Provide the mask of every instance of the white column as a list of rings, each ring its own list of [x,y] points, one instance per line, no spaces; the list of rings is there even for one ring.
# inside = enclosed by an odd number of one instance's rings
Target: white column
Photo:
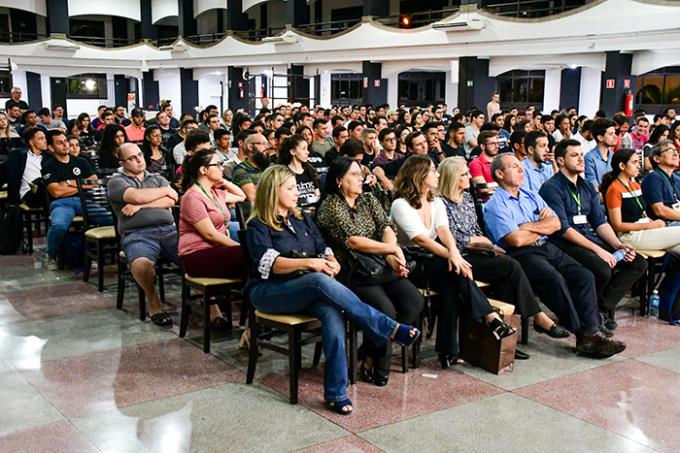
[[[390,106],[390,108],[396,111],[398,107],[398,86],[399,78],[398,80],[399,73],[395,72],[388,77],[387,101]]]
[[[106,73],[107,94],[107,98],[106,105],[109,107],[115,107],[115,83],[114,74],[110,73]]]
[[[17,87],[21,88],[22,92],[22,99],[27,100],[28,96],[27,95],[28,91],[27,88],[26,71],[20,70],[14,70],[12,73],[12,83],[13,87]]]
[[[216,105],[219,109],[221,90],[220,82],[224,77],[222,71],[218,71],[213,75],[208,75],[198,78],[198,97],[199,105],[203,108],[209,105]],[[220,74],[216,73],[220,72]]]
[[[559,108],[560,100],[561,76],[561,69],[549,69],[545,71],[544,94],[543,111],[548,113]]]
[[[323,106],[329,108],[331,105],[331,72],[324,70],[320,75],[320,98],[319,103]]]
[[[459,60],[452,60],[450,63],[450,69],[446,72],[445,89],[445,101],[449,109],[449,110],[458,105],[458,97],[459,75]]]
[[[51,86],[50,79],[49,75],[41,75],[41,82],[42,102],[43,106],[48,108],[52,111],[51,92]]]
[[[599,108],[600,104],[601,84],[602,73],[600,70],[587,67],[581,67],[581,76],[579,100],[579,114],[584,114],[592,117]]]
[[[181,87],[180,74],[179,69],[162,69],[158,70],[154,70],[154,78],[159,84],[159,100],[171,100],[174,108],[179,110],[182,104]]]

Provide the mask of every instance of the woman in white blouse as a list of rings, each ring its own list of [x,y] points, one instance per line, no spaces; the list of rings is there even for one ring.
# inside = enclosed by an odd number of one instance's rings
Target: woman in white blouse
[[[418,268],[411,273],[409,278],[419,287],[425,287],[428,279],[432,288],[440,292],[440,298],[435,348],[443,368],[460,363],[459,354],[457,326],[459,314],[462,308],[472,319],[484,322],[498,339],[516,334],[516,329],[504,322],[492,308],[483,292],[478,288],[473,278],[471,266],[461,255],[450,232],[446,209],[441,199],[434,197],[433,190],[437,188],[439,177],[434,164],[428,156],[414,155],[407,159],[397,175],[395,182],[395,192],[398,197],[392,205],[391,216],[398,229],[398,243],[408,251],[417,246],[434,256],[420,260]]]

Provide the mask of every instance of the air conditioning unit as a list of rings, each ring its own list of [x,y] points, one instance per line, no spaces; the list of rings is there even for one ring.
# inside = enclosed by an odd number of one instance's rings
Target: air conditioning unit
[[[165,51],[178,52],[185,52],[189,49],[187,45],[183,42],[182,41],[178,41],[170,45],[159,46],[159,50]]]
[[[299,40],[297,36],[290,34],[284,34],[280,36],[265,37],[260,41],[264,43],[287,44],[296,44]]]
[[[81,48],[79,45],[72,43],[68,41],[48,41],[43,43],[43,47],[48,50],[69,51],[75,51]]]
[[[476,31],[484,29],[486,26],[486,21],[476,18],[472,18],[465,21],[447,22],[436,22],[432,24],[432,28],[438,30],[455,32],[456,31]]]

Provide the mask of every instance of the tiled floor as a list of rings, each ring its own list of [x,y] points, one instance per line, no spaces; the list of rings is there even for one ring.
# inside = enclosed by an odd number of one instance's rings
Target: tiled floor
[[[444,371],[436,363],[431,342],[424,344],[422,367],[402,375],[396,360],[389,384],[381,389],[361,382],[349,389],[356,410],[349,418],[333,414],[322,406],[322,369],[309,369],[311,350],[306,352],[300,379],[300,404],[293,406],[287,403],[287,359],[266,350],[260,358],[254,386],[244,385],[247,355],[238,349],[239,330],[215,340],[210,356],[202,353],[199,328],[191,328],[188,341],[177,337],[177,327],[167,331],[137,320],[135,291],[127,290],[126,311],[116,311],[113,274],[107,271],[108,290],[103,293],[75,278],[73,271],[47,272],[36,256],[0,257],[0,452],[161,452],[357,452],[400,451],[487,452],[492,450],[534,452],[680,452],[680,328],[633,315],[634,302],[619,310],[617,337],[628,342],[626,353],[606,361],[577,357],[572,350],[573,340],[556,341],[534,333],[524,348],[533,358],[517,363],[514,372],[497,376],[468,364]],[[177,281],[168,282],[169,301],[179,303]]]

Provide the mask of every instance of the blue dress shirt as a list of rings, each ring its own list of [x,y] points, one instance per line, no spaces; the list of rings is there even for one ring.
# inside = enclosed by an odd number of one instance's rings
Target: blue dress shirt
[[[603,159],[598,147],[596,147],[587,153],[584,158],[585,162],[585,179],[593,185],[593,187],[597,189],[601,183],[603,176],[612,170],[611,165],[611,160],[613,156],[613,152],[608,150],[608,156],[607,160]]]
[[[604,211],[599,198],[593,187],[579,176],[575,185],[560,172],[559,172],[544,184],[539,193],[540,195],[560,219],[560,230],[552,235],[550,239],[557,244],[563,243],[562,237],[569,228],[573,228],[590,240],[601,246],[605,245],[596,232],[597,228],[607,222]],[[588,223],[574,223],[577,215],[585,215]]]
[[[540,211],[548,207],[544,200],[535,192],[521,188],[516,198],[504,189],[499,187],[494,194],[484,206],[484,219],[486,227],[486,231],[492,241],[499,246],[505,249],[511,248],[502,238],[513,232],[518,231],[520,224],[536,222],[539,220],[539,215]],[[544,235],[541,239],[545,239]]]
[[[545,181],[546,181],[553,176],[554,172],[552,165],[544,163],[540,164],[538,168],[536,168],[529,158],[525,158],[522,162],[525,178],[522,188],[532,191],[538,192]]]

